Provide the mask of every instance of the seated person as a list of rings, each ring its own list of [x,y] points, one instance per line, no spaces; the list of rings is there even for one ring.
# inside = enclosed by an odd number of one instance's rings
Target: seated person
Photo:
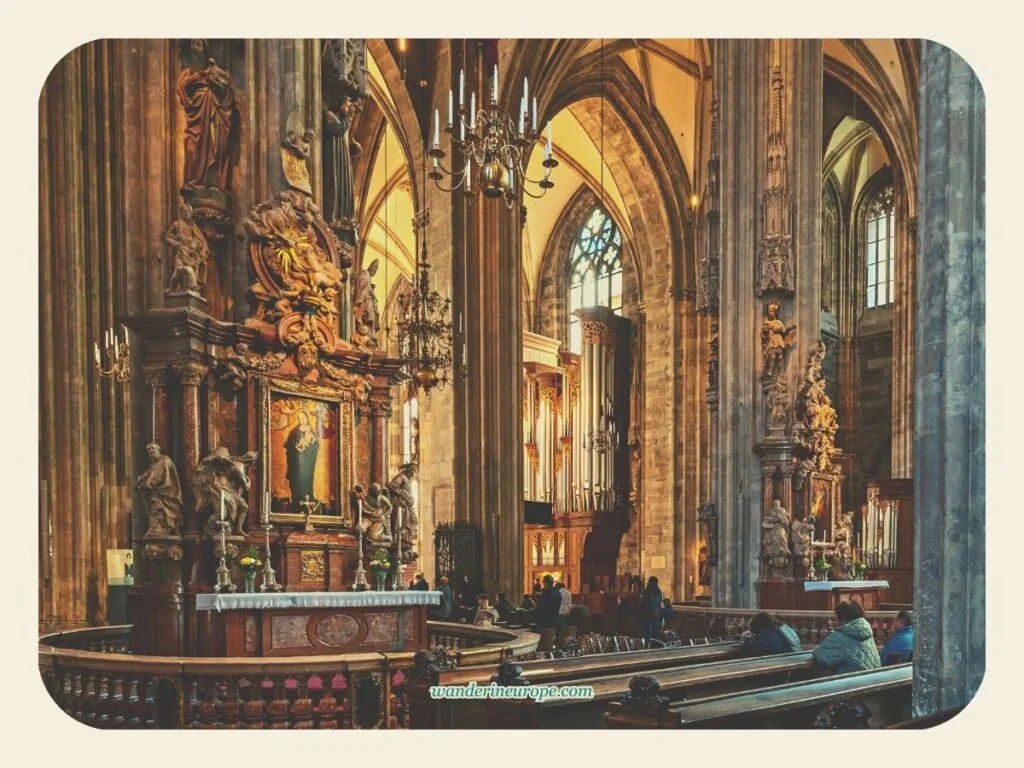
[[[562,597],[560,591],[554,587],[554,580],[552,576],[546,575],[543,580],[544,586],[539,598],[535,618],[538,628],[553,628],[559,626],[559,614],[562,602]]]
[[[878,668],[881,666],[878,650],[875,643],[872,629],[865,617],[861,605],[856,602],[841,601],[835,608],[835,614],[841,625],[832,632],[813,650],[813,657],[821,666],[829,668],[833,672],[839,674]]]
[[[895,631],[884,645],[879,655],[881,665],[901,664],[913,660],[914,633],[911,616],[906,610],[902,610],[897,614],[894,624]]]
[[[499,592],[497,596],[497,601],[495,609],[501,622],[507,622],[511,619],[515,608],[507,598],[505,592]]]
[[[663,620],[665,620],[676,615],[672,606],[671,598],[665,597],[663,601],[661,615]]]
[[[751,619],[750,628],[742,633],[741,638],[743,642],[739,653],[743,656],[756,656],[797,652],[801,650],[801,644],[798,635],[793,629],[765,611],[757,614]]]
[[[521,611],[531,611],[537,608],[537,604],[533,597],[529,594],[524,594],[521,601],[518,609]]]
[[[483,627],[493,626],[498,620],[498,613],[496,609],[489,604],[489,598],[485,593],[478,595],[478,602],[472,622],[475,626],[485,626]]]
[[[410,587],[410,590],[419,591],[429,591],[429,585],[421,572],[420,574],[416,574],[415,580]]]

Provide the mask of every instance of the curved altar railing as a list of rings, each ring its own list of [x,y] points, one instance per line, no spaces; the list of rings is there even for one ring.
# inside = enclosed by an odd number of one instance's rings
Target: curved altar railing
[[[318,728],[402,728],[408,725],[403,683],[413,660],[414,652],[378,652],[314,656],[265,658],[156,657],[131,654],[130,645],[131,625],[54,632],[39,638],[38,663],[46,687],[60,708],[77,721],[99,728],[244,728],[256,729]],[[530,632],[428,621],[429,645],[449,648],[460,664],[498,664],[507,658],[525,656],[535,651],[540,636]]]

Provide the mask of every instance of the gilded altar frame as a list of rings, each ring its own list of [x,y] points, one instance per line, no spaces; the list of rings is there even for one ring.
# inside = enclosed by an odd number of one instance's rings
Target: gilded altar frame
[[[345,528],[351,525],[348,503],[349,489],[353,486],[354,463],[354,402],[352,390],[266,375],[253,376],[250,382],[257,394],[250,423],[254,422],[258,437],[261,469],[258,481],[258,492],[252,514],[257,519],[262,517],[271,475],[271,403],[274,395],[278,395],[322,401],[338,409],[338,447],[336,481],[333,491],[338,505],[338,515],[313,514],[309,516],[310,523],[319,528]],[[306,522],[305,514],[274,512],[271,508],[268,512],[270,523],[277,525],[300,525]]]

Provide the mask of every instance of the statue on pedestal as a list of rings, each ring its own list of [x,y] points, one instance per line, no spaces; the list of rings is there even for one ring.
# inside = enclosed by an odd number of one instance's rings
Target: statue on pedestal
[[[239,116],[229,75],[210,57],[206,42],[201,39],[193,39],[182,43],[182,57],[185,65],[177,83],[177,96],[185,112],[184,169],[184,190],[217,190],[225,196],[230,193],[232,168],[237,160],[239,129]]]
[[[248,492],[250,485],[248,470],[258,457],[254,451],[238,457],[232,456],[226,447],[220,447],[199,462],[194,473],[192,482],[195,501],[197,526],[202,520],[204,533],[211,538],[219,535],[219,524],[223,491],[223,506],[225,519],[229,524],[228,535],[245,536],[244,526],[248,512],[248,505],[243,495]]]
[[[762,523],[762,556],[771,577],[785,576],[790,557],[789,535],[790,531],[790,518],[788,512],[781,506],[781,502],[775,499],[764,517]]]
[[[778,317],[778,313],[780,306],[777,302],[770,302],[767,306],[765,319],[762,325],[763,377],[767,378],[780,375],[784,369],[784,353],[795,341],[795,325],[786,326]]]
[[[169,257],[175,265],[165,294],[170,296],[193,294],[201,297],[207,275],[207,263],[209,256],[209,247],[205,236],[195,220],[192,206],[183,202],[179,210],[179,215],[162,235],[161,240],[167,248]]]
[[[180,537],[180,525],[182,505],[181,487],[176,467],[168,456],[162,455],[160,446],[156,443],[149,443],[146,449],[151,461],[150,466],[138,478],[135,485],[135,490],[142,492],[146,497],[149,509],[148,514],[148,529],[142,538],[146,539]]]
[[[378,483],[371,483],[363,500],[363,515],[362,528],[368,542],[379,544],[386,544],[392,541],[391,525],[392,504],[387,490],[382,488]]]
[[[399,473],[394,476],[388,484],[388,488],[393,504],[401,508],[403,512],[402,522],[403,540],[411,546],[418,535],[418,518],[416,514],[411,480],[415,475],[416,468],[414,464],[403,464]]]
[[[815,524],[813,516],[808,516],[803,519],[795,518],[791,525],[791,533],[792,551],[797,563],[805,569],[809,568],[812,555],[812,543],[815,530]]]
[[[380,314],[379,305],[372,280],[379,267],[379,259],[374,259],[369,265],[358,274],[354,283],[353,292],[353,315],[355,332],[353,340],[359,345],[373,349],[377,348],[380,328]]]

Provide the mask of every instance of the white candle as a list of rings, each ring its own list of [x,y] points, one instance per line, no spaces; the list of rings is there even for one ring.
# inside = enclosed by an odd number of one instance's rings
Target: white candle
[[[464,104],[464,70],[460,70],[459,89],[459,99],[460,109]]]
[[[448,124],[449,126],[453,125],[453,93],[449,90],[448,111]]]
[[[524,114],[526,110],[525,107],[525,102],[521,100],[519,115],[518,127],[518,131],[521,136],[524,132]]]
[[[435,108],[434,123],[434,146],[436,149],[439,145],[439,111]]]
[[[264,524],[268,522],[271,505],[271,495],[269,491],[265,493],[265,501],[261,517]]]
[[[358,517],[357,526],[361,531],[361,527],[363,512],[363,503],[361,498],[360,498],[357,505],[358,507]]]
[[[99,366],[101,362],[99,347],[98,343],[94,343],[95,362]]]
[[[220,517],[221,521],[226,521],[226,491],[222,487],[221,492],[221,496]]]
[[[498,69],[497,64],[495,64],[493,73],[492,90],[492,101],[497,104],[498,96]]]
[[[532,131],[536,133],[537,127],[537,101],[535,95],[532,102]]]
[[[472,161],[470,158],[467,162],[466,171],[466,192],[472,192]]]
[[[528,96],[529,92],[528,85],[528,78],[524,76],[524,81],[523,102],[528,104]]]
[[[546,128],[546,159],[549,159],[551,157],[552,149],[552,136],[551,123],[549,122]]]
[[[474,130],[476,126],[476,111],[475,96],[475,92],[471,92],[470,122],[470,126],[471,130]]]
[[[123,332],[124,336],[124,342],[126,347],[127,347],[129,343],[129,339],[128,330],[126,326],[122,325]]]
[[[463,328],[463,317],[461,312],[459,316],[458,330],[461,335]]]

